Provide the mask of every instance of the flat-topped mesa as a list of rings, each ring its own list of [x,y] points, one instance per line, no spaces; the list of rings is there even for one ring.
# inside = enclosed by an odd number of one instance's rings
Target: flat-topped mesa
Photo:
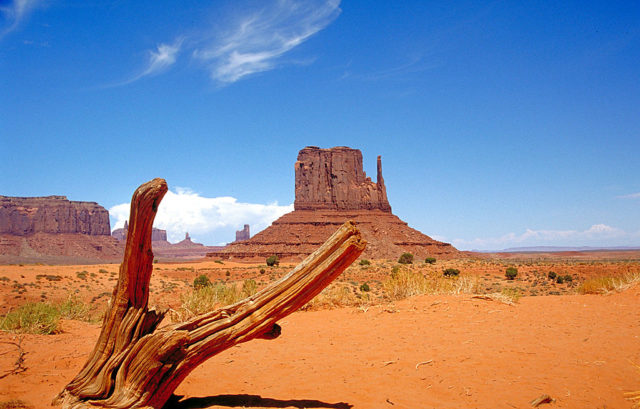
[[[94,202],[69,201],[65,196],[27,197],[14,197],[0,196],[0,234],[8,234],[20,236],[26,236],[36,233],[46,233],[57,234],[76,233],[95,236],[107,236],[111,235],[110,228],[109,213],[105,208]]]
[[[295,210],[379,210],[391,213],[381,168],[381,156],[377,157],[377,183],[372,182],[363,170],[362,154],[360,150],[346,147],[335,147],[328,150],[310,146],[300,150],[295,167],[295,199],[294,206]]]

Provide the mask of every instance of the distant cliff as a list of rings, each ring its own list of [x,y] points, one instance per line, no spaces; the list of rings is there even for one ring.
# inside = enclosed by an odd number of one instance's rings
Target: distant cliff
[[[110,231],[109,213],[106,209],[94,202],[88,202],[70,201],[64,196],[30,197],[14,197],[0,196],[0,234],[8,234],[20,236],[26,236],[37,233],[63,234],[70,233],[76,233],[94,236],[110,236]]]
[[[346,147],[337,147],[329,149],[323,149],[316,147],[306,147],[299,152],[295,168],[295,210],[380,210],[391,213],[391,208],[388,201],[381,166],[381,157],[377,157],[377,179],[375,183],[364,173],[362,154],[360,150]]]

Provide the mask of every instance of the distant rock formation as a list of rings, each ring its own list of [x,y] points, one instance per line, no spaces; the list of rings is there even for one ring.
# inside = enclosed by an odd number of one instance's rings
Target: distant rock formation
[[[110,236],[109,213],[105,208],[94,202],[69,201],[65,196],[27,197],[14,197],[0,196],[0,262],[32,262],[65,263],[93,262],[97,260],[107,261],[117,261],[122,255],[123,247]]]
[[[167,239],[167,234],[166,230],[152,228],[152,241],[154,246],[163,245],[170,245]],[[128,232],[128,222],[126,220],[123,228],[116,229],[110,234],[115,238],[123,242],[126,240]]]
[[[391,214],[391,208],[388,201],[381,166],[381,156],[377,157],[377,183],[372,182],[363,170],[362,154],[359,150],[346,147],[337,147],[330,149],[321,149],[317,147],[306,147],[299,152],[297,161],[295,165],[295,195],[294,210],[380,210]]]
[[[7,234],[25,236],[37,233],[48,233],[52,234],[75,233],[95,236],[110,235],[109,213],[105,208],[94,202],[88,202],[70,201],[64,196],[30,197],[14,197],[0,196],[0,234]]]
[[[404,252],[410,252],[420,259],[429,256],[440,258],[453,258],[461,253],[450,244],[437,241],[412,228],[392,213],[387,197],[381,166],[381,157],[377,157],[377,180],[375,184],[364,174],[360,150],[344,147],[322,149],[315,147],[306,147],[300,151],[295,167],[295,210],[274,221],[271,226],[246,241],[237,241],[208,256],[227,259],[263,260],[270,255],[277,255],[281,258],[300,260],[316,249],[345,221],[354,220],[368,244],[362,257],[377,259],[396,259]]]
[[[244,224],[244,228],[242,230],[236,231],[236,237],[235,242],[250,240],[250,228],[249,224]]]

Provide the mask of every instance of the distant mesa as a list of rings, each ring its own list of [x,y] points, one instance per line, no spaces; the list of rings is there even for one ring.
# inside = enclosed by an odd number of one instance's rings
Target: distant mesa
[[[188,232],[185,233],[185,239],[175,244],[170,243],[167,239],[167,231],[153,227],[152,232],[152,249],[156,258],[167,258],[190,259],[204,258],[206,254],[215,252],[223,248],[219,246],[205,246],[202,244],[193,242]],[[125,221],[124,227],[113,231],[111,235],[123,243],[126,239],[128,231],[128,222]]]
[[[76,234],[74,233],[96,236],[106,236],[110,235],[109,213],[106,209],[94,202],[69,201],[65,196],[25,197],[14,197],[0,196],[0,234],[9,234],[21,236],[26,236],[36,233],[45,233],[58,234],[65,233]]]
[[[70,201],[64,196],[28,197],[16,197],[0,196],[0,259],[5,262],[21,261],[30,262],[46,261],[53,262],[104,260],[117,260],[122,255],[122,249],[118,242],[111,237],[108,210],[94,202]]]
[[[166,230],[159,229],[154,227],[152,230],[152,243],[154,247],[172,245],[167,239],[167,234]],[[125,221],[123,228],[119,228],[114,230],[111,235],[118,240],[123,242],[126,241],[128,232],[128,221]]]
[[[236,236],[235,242],[250,240],[250,228],[249,224],[244,224],[244,228],[242,230],[236,231],[235,238]]]
[[[345,220],[354,220],[368,243],[363,258],[387,258],[396,259],[404,252],[410,252],[420,259],[429,256],[444,258],[453,258],[461,253],[450,244],[439,242],[410,227],[396,216],[392,214],[382,173],[381,156],[377,157],[377,178],[375,183],[363,171],[362,153],[357,149],[342,147],[323,149],[316,147],[306,147],[299,152],[295,167],[295,193],[294,210],[273,222],[271,226],[247,240],[233,242],[220,251],[209,255],[217,258],[255,260],[260,260],[272,255],[277,255],[281,258],[297,260],[304,258],[324,242]]]

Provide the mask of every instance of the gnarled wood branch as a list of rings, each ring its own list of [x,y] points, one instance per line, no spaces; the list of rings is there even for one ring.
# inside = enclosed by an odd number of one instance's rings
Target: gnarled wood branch
[[[280,328],[276,322],[304,305],[342,273],[364,250],[366,243],[352,222],[345,223],[317,250],[284,277],[256,294],[233,305],[195,317],[185,322],[156,329],[166,313],[148,308],[149,283],[152,270],[151,231],[154,218],[161,200],[167,191],[166,181],[155,179],[138,187],[132,198],[129,229],[123,262],[120,267],[119,280],[112,297],[110,309],[105,316],[101,334],[92,353],[82,369],[55,399],[53,403],[62,405],[64,409],[99,408],[161,408],[184,378],[202,362],[234,345],[257,338],[272,339],[280,335]]]

